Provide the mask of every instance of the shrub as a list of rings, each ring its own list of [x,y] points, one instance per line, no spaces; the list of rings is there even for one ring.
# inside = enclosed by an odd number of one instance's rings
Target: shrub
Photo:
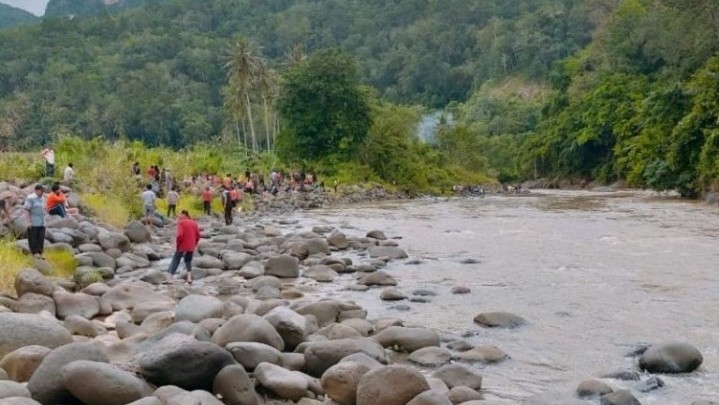
[[[0,240],[0,293],[15,296],[14,284],[16,276],[21,270],[32,267],[32,258],[21,251],[16,247],[13,241],[7,240]]]

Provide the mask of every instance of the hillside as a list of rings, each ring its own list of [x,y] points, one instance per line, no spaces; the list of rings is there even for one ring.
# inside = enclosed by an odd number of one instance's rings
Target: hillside
[[[50,0],[47,6],[45,17],[68,16],[91,16],[107,12],[119,12],[126,9],[143,5],[148,2],[145,0]]]
[[[222,104],[226,73],[223,69],[232,42],[241,35],[253,41],[275,69],[282,70],[287,50],[301,43],[309,54],[323,48],[340,47],[356,57],[363,82],[379,89],[387,100],[437,107],[463,100],[488,80],[514,75],[530,80],[546,81],[556,61],[566,58],[590,42],[593,24],[583,2],[556,0],[497,2],[493,0],[428,2],[424,0],[382,1],[333,0],[307,1],[166,0],[153,2],[141,8],[83,18],[47,18],[42,25],[0,35],[0,112],[10,120],[3,125],[5,144],[17,148],[43,142],[47,137],[67,133],[88,137],[101,135],[109,139],[126,137],[151,143],[180,146],[215,138],[233,129],[235,123],[227,117]],[[50,9],[60,10],[62,5],[70,6],[69,0],[56,0]],[[98,1],[71,3],[77,6],[97,7]]]
[[[26,11],[4,4],[0,3],[0,29],[11,28],[21,25],[37,21],[41,20],[34,15]]]

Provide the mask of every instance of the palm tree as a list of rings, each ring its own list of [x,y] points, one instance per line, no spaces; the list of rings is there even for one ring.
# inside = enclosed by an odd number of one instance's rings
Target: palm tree
[[[250,129],[253,151],[257,153],[257,141],[253,121],[251,100],[250,95],[257,72],[258,66],[258,58],[254,55],[255,48],[253,43],[244,39],[238,39],[230,51],[229,61],[224,66],[228,71],[228,83],[230,94],[230,107],[237,116],[242,116],[247,119]]]
[[[285,52],[285,63],[286,67],[290,68],[302,62],[306,57],[306,49],[304,44],[299,43],[292,46],[289,50]]]
[[[268,68],[266,62],[263,60],[259,60],[256,79],[256,85],[262,99],[264,114],[264,122],[267,146],[267,150],[271,150],[271,139],[270,134],[271,130],[270,119],[271,115],[270,110],[270,106],[275,96],[277,79],[276,72]],[[274,133],[272,138],[274,142]]]

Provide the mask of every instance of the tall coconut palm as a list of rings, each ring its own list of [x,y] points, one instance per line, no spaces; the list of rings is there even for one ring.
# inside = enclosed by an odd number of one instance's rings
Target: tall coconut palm
[[[265,60],[259,60],[256,78],[256,85],[262,100],[264,115],[264,121],[267,150],[271,150],[272,141],[270,135],[272,129],[270,123],[270,119],[271,115],[270,108],[273,99],[275,98],[277,77],[276,76],[276,72],[268,68]]]
[[[230,97],[235,102],[229,105],[239,117],[239,111],[244,110],[243,115],[249,124],[253,151],[257,153],[257,143],[252,112],[252,107],[250,94],[257,71],[258,65],[258,60],[255,54],[255,48],[253,43],[244,39],[238,39],[230,50],[229,60],[224,66],[227,71],[229,91],[235,94]]]

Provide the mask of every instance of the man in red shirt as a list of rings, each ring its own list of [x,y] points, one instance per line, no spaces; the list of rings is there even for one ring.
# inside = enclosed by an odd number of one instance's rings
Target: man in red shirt
[[[211,190],[210,187],[205,187],[205,191],[201,194],[203,205],[203,210],[205,215],[211,216],[212,214],[211,204],[212,204],[213,195]]]
[[[197,223],[191,219],[187,210],[182,210],[177,224],[176,239],[176,250],[173,256],[172,261],[168,270],[169,274],[168,278],[168,282],[172,282],[172,279],[179,266],[181,259],[184,259],[185,265],[187,272],[187,282],[192,284],[192,269],[191,264],[194,252],[200,240],[200,232]]]

